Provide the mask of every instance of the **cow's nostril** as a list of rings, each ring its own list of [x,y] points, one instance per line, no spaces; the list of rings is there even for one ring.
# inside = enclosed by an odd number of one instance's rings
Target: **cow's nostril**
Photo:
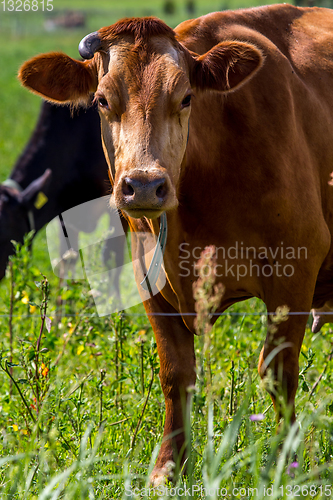
[[[165,198],[166,194],[167,194],[166,181],[167,180],[163,179],[158,187],[157,186],[156,192],[156,196],[159,198]]]
[[[123,181],[122,186],[122,190],[124,195],[127,196],[133,196],[135,193],[134,189],[131,182],[131,179],[127,178],[126,177]]]

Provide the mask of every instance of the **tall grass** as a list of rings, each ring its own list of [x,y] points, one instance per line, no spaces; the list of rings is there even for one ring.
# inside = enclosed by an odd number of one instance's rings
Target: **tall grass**
[[[41,275],[37,267],[30,264],[27,241],[12,259],[0,314],[1,348],[0,443],[0,498],[22,499],[155,498],[238,498],[331,498],[333,435],[331,373],[329,328],[325,325],[323,334],[313,336],[307,331],[306,347],[302,351],[300,386],[297,397],[298,425],[283,427],[278,435],[270,400],[260,383],[256,369],[256,362],[265,331],[264,309],[258,300],[240,304],[225,315],[210,333],[209,355],[200,360],[203,338],[196,339],[196,352],[203,369],[198,371],[199,382],[192,394],[192,412],[187,409],[186,432],[190,448],[185,476],[178,476],[175,469],[175,482],[155,491],[149,490],[149,476],[162,437],[164,405],[158,378],[159,362],[151,329],[138,309],[104,318],[97,317],[89,290],[82,282],[65,283],[59,290],[56,281]],[[56,317],[56,305],[59,296],[65,301],[62,318]],[[207,391],[207,379],[212,387]]]

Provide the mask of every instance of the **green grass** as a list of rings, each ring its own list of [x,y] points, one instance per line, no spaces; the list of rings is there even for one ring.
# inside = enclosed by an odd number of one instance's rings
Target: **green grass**
[[[2,388],[0,395],[0,497],[20,499],[85,499],[89,498],[112,499],[131,498],[128,493],[137,487],[147,499],[148,477],[162,436],[164,405],[158,378],[159,363],[154,339],[146,318],[137,310],[104,318],[97,318],[88,287],[82,281],[59,287],[51,275],[46,314],[52,323],[41,331],[45,293],[37,265],[31,265],[28,251],[24,247],[13,261],[13,270],[2,293],[3,304],[0,309],[1,355],[0,383]],[[308,328],[300,362],[300,385],[296,401],[297,414],[301,426],[297,434],[295,427],[282,429],[280,435],[276,435],[275,418],[270,399],[260,383],[256,368],[257,359],[265,334],[264,306],[257,299],[235,306],[222,317],[212,329],[209,356],[204,355],[204,338],[196,338],[198,369],[197,389],[193,396],[192,413],[187,419],[187,432],[191,445],[187,476],[175,481],[178,488],[194,488],[194,496],[175,495],[174,498],[216,498],[205,494],[204,489],[228,491],[229,498],[264,498],[264,489],[273,488],[274,498],[325,498],[320,492],[332,484],[333,422],[332,414],[333,396],[332,390],[331,329],[326,325],[320,334],[312,335]],[[62,317],[57,316],[56,300],[60,295],[65,301]],[[250,421],[252,414],[265,416],[263,420]],[[211,390],[207,390],[208,372],[212,373]],[[27,301],[41,306],[41,315],[37,306],[33,312]],[[243,496],[231,493],[242,488],[247,491]],[[298,487],[304,494],[293,496],[287,492],[298,492]],[[249,489],[258,490],[258,495],[252,495]],[[12,371],[13,383],[7,372]],[[39,336],[39,356],[36,349]]]

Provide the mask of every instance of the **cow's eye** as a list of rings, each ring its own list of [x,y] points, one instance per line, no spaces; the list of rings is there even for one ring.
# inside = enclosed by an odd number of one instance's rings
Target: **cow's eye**
[[[106,109],[110,109],[109,108],[108,102],[104,97],[98,96],[96,100],[97,100],[98,105],[102,108]]]
[[[188,94],[183,100],[181,104],[181,107],[184,108],[189,107],[191,102],[192,95],[190,94]]]

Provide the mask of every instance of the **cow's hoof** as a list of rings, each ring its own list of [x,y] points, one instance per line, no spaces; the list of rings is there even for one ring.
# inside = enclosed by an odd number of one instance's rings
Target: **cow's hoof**
[[[159,466],[155,466],[150,477],[150,485],[153,487],[157,487],[163,485],[168,481],[172,481],[173,477],[173,471],[175,467],[175,463],[174,462],[170,460],[170,461],[166,462],[164,466],[160,467]]]

